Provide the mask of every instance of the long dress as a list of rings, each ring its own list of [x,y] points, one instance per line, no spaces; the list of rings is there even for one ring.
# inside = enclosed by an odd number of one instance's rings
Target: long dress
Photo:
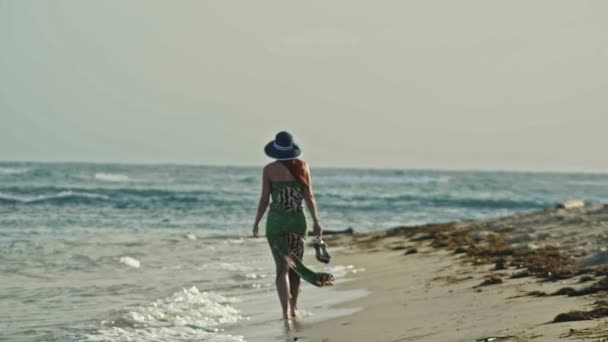
[[[334,277],[330,273],[315,272],[307,267],[302,262],[304,247],[304,239],[307,234],[306,219],[303,207],[304,189],[302,183],[295,181],[271,182],[271,195],[272,199],[266,225],[266,234],[277,268],[277,273],[284,272],[288,269],[292,270],[307,282],[319,287],[333,285]]]

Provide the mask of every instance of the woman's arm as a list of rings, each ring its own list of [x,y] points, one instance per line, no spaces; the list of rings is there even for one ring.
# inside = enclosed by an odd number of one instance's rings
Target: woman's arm
[[[253,228],[253,237],[259,237],[259,224],[269,204],[270,192],[271,187],[269,177],[268,178],[266,167],[263,171],[262,190],[261,195],[259,201],[258,209]]]
[[[306,167],[306,176],[308,180],[308,186],[305,190],[304,199],[313,219],[313,234],[320,237],[322,234],[322,229],[320,225],[317,211],[316,202],[314,197],[314,193],[312,187],[312,183],[310,173],[310,171],[307,164]]]

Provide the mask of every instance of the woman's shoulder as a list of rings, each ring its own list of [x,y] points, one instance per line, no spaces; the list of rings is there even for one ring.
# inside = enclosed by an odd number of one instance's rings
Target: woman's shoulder
[[[309,170],[309,164],[304,161],[305,160],[299,160],[302,162],[302,166],[305,170]]]
[[[264,171],[268,171],[273,169],[277,166],[278,162],[279,161],[274,161],[265,165],[263,168]]]
[[[281,161],[279,160],[275,160],[265,165],[263,169],[265,170],[267,169],[271,169],[277,167],[278,167],[281,165]],[[308,168],[309,166],[307,162],[301,159],[297,159],[303,166]]]

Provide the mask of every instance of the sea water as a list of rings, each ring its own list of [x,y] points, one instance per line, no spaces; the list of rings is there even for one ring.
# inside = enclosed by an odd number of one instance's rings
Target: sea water
[[[291,332],[284,325],[274,287],[274,265],[265,239],[252,239],[250,235],[261,187],[261,168],[161,165],[0,163],[0,340],[79,341],[188,341],[285,341]],[[396,226],[493,217],[548,208],[561,201],[577,197],[589,202],[608,202],[608,174],[581,174],[388,170],[313,169],[313,183],[324,229],[339,230],[351,227],[358,232],[381,230]],[[347,312],[328,308],[334,302],[364,295],[363,291],[342,292],[303,285],[302,304],[304,324]],[[335,273],[339,282],[345,274],[363,271],[350,264],[326,266],[316,263],[313,268]]]

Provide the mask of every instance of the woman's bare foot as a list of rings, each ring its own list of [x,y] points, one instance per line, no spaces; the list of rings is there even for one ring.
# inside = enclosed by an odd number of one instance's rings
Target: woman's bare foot
[[[295,308],[293,308],[289,311],[291,311],[291,317],[294,318],[299,318],[299,312],[297,308],[297,307]]]

